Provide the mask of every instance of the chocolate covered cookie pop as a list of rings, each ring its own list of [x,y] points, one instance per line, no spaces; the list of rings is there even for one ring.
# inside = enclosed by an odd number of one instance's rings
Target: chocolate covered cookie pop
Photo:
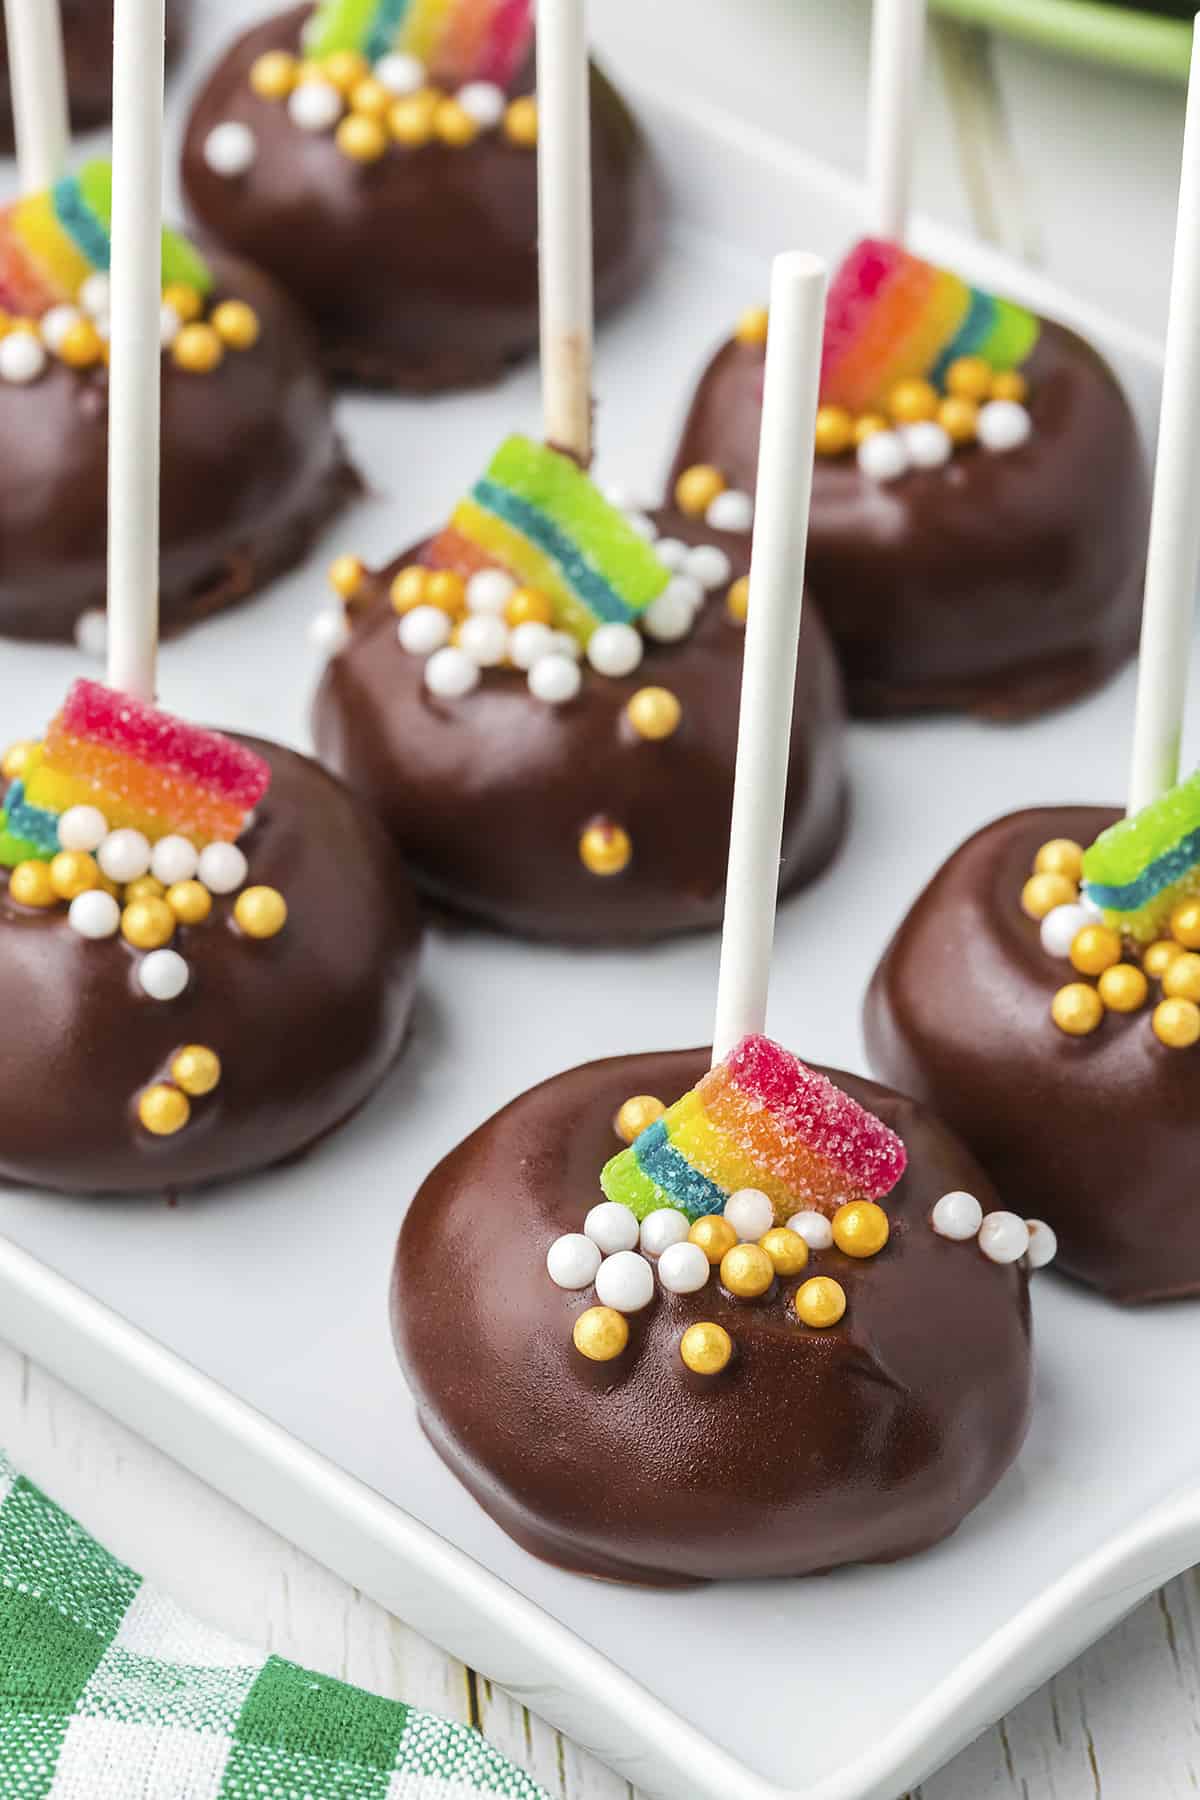
[[[422,393],[492,381],[534,349],[538,335],[536,146],[539,120],[532,53],[532,0],[375,0],[326,0],[316,8],[297,6],[249,30],[219,63],[192,110],[183,153],[184,188],[196,216],[217,240],[259,262],[304,306],[317,325],[326,366],[337,379]],[[658,195],[644,140],[622,100],[599,71],[590,74],[597,300],[603,310],[626,298],[646,272],[660,233]]]

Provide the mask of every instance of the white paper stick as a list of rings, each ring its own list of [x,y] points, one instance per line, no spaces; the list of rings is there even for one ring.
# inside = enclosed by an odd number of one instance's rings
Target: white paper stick
[[[1131,814],[1150,802],[1178,780],[1182,729],[1192,642],[1197,574],[1200,563],[1200,21],[1198,17],[1191,62],[1164,363],[1164,375],[1143,610],[1128,807]]]
[[[773,268],[755,514],[730,847],[713,1052],[720,1061],[743,1036],[764,1030],[777,898],[809,516],[827,272],[823,261],[804,252],[777,256]]]
[[[116,0],[115,13],[109,413],[108,559],[108,678],[111,686],[146,700],[154,698],[158,625],[162,168],[165,0]]]
[[[59,0],[4,0],[11,91],[20,184],[23,192],[35,192],[51,186],[65,173],[69,142],[69,121]]]
[[[870,210],[870,229],[876,234],[899,242],[905,238],[910,201],[912,171],[923,66],[925,14],[925,0],[873,0],[868,107],[867,181]]]
[[[591,459],[591,378],[593,335],[593,261],[591,195],[589,74],[585,0],[536,0],[538,139],[540,346],[545,441],[574,455],[585,467]]]

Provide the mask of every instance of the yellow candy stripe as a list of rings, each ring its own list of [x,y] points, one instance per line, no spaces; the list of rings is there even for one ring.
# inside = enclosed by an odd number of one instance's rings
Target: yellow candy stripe
[[[521,533],[466,497],[455,508],[450,521],[451,527],[486,554],[488,558],[506,568],[523,584],[542,590],[553,602],[556,627],[570,631],[585,643],[597,626],[597,619],[576,597],[566,584],[552,560]]]
[[[731,1193],[745,1187],[753,1187],[765,1192],[784,1219],[797,1210],[795,1193],[760,1164],[711,1120],[697,1091],[692,1090],[666,1114],[669,1143],[697,1170],[716,1185]]]
[[[413,0],[405,20],[400,39],[400,48],[429,65],[434,61],[436,48],[454,4],[454,0]]]
[[[242,827],[244,815],[238,805],[216,803],[210,793],[179,777],[148,779],[146,766],[119,751],[67,739],[61,750],[57,745],[27,779],[26,794],[32,804],[60,813],[77,804],[98,805],[112,828],[132,826],[152,840],[172,831],[182,832],[201,845],[215,838],[233,842]]]
[[[42,277],[55,291],[60,302],[73,299],[94,270],[93,265],[80,251],[58,221],[51,192],[45,191],[22,199],[13,209],[11,229]]]

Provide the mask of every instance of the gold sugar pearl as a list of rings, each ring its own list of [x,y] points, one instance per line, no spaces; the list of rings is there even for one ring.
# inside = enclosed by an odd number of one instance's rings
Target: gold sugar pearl
[[[889,1219],[885,1211],[872,1201],[854,1201],[842,1205],[831,1220],[834,1242],[844,1253],[857,1258],[869,1258],[879,1253],[887,1243],[890,1231]]]
[[[52,882],[49,865],[41,860],[29,860],[16,865],[10,874],[8,891],[12,900],[26,907],[42,909],[55,905],[59,897],[56,893]]]
[[[366,57],[359,52],[351,50],[339,50],[331,53],[322,59],[320,66],[321,75],[344,95],[348,95],[371,75],[371,65]]]
[[[575,1348],[590,1361],[603,1362],[612,1360],[623,1352],[628,1342],[629,1328],[625,1317],[614,1309],[603,1306],[594,1306],[580,1314],[574,1324],[572,1335]]]
[[[183,325],[200,320],[204,307],[203,297],[198,288],[190,284],[177,282],[166,285],[162,292],[162,300],[176,315]]]
[[[674,693],[663,687],[645,687],[637,691],[626,705],[626,715],[635,732],[643,739],[657,741],[669,738],[678,728],[682,715],[681,704]]]
[[[1082,973],[1095,976],[1120,962],[1122,954],[1122,941],[1118,932],[1103,924],[1091,924],[1081,928],[1072,940],[1069,955],[1072,966]]]
[[[809,1259],[809,1247],[805,1239],[788,1227],[774,1227],[759,1240],[759,1246],[769,1258],[776,1275],[785,1278],[797,1275],[807,1266]]]
[[[911,378],[895,384],[887,398],[887,410],[894,421],[902,424],[923,422],[936,419],[939,403],[939,395],[930,382],[920,378]]]
[[[734,334],[736,341],[747,346],[760,347],[766,344],[768,333],[768,309],[761,305],[745,309],[738,319]]]
[[[1187,1048],[1195,1044],[1200,1037],[1200,1007],[1193,1000],[1182,998],[1168,998],[1159,1002],[1152,1015],[1152,1023],[1155,1034],[1164,1045],[1174,1048]]]
[[[1183,946],[1172,939],[1159,939],[1149,944],[1142,954],[1142,966],[1148,976],[1161,979],[1171,962],[1182,953]]]
[[[687,1241],[700,1246],[712,1266],[719,1266],[726,1254],[737,1245],[737,1235],[732,1226],[722,1215],[703,1215],[690,1226]]]
[[[536,99],[532,96],[520,96],[509,103],[504,114],[503,126],[504,134],[510,143],[522,148],[532,148],[536,146],[538,137],[538,116]]]
[[[212,896],[208,888],[198,880],[191,879],[175,883],[166,891],[165,899],[179,923],[186,925],[197,925],[207,919],[211,913],[213,904]]]
[[[726,1329],[713,1322],[700,1322],[688,1327],[680,1341],[680,1356],[685,1366],[694,1373],[707,1376],[718,1374],[727,1367],[733,1355],[733,1342]]]
[[[1098,981],[1098,992],[1105,1007],[1109,1010],[1120,1013],[1128,1013],[1138,1010],[1148,998],[1149,984],[1143,971],[1134,964],[1120,962],[1104,970]]]
[[[676,503],[681,511],[689,517],[702,517],[714,499],[725,490],[727,484],[721,472],[712,465],[698,464],[689,467],[680,474],[675,484],[674,495]]]
[[[148,898],[164,898],[166,893],[165,884],[151,874],[147,873],[126,884],[124,890],[123,898],[127,902]]]
[[[1189,899],[1182,901],[1175,906],[1170,915],[1169,927],[1172,938],[1180,945],[1190,950],[1200,949],[1200,900]]]
[[[507,624],[514,628],[525,623],[538,623],[549,626],[553,618],[553,607],[549,596],[540,590],[529,586],[516,588],[505,605],[505,619]]]
[[[288,96],[296,84],[298,73],[297,59],[285,51],[277,50],[260,55],[252,65],[249,74],[250,84],[254,92],[262,98],[272,100],[282,100]]]
[[[81,370],[93,367],[103,359],[105,348],[104,342],[90,319],[79,319],[66,330],[57,345],[56,353],[60,360],[70,367]]]
[[[1051,1016],[1058,1028],[1070,1036],[1085,1036],[1098,1028],[1104,1016],[1104,1004],[1097,990],[1086,983],[1074,982],[1059,989],[1054,996],[1051,1005]]]
[[[1168,998],[1200,1001],[1200,956],[1190,951],[1182,951],[1169,964],[1162,978],[1163,995]]]
[[[881,413],[865,413],[854,419],[853,441],[856,448],[873,435],[889,429],[889,420]]]
[[[171,1078],[184,1093],[193,1096],[203,1096],[214,1090],[219,1084],[222,1072],[220,1059],[212,1049],[202,1045],[187,1045],[175,1054],[170,1066]]]
[[[438,608],[454,620],[466,612],[466,585],[463,577],[454,570],[439,570],[428,573],[423,589],[423,603]]]
[[[27,771],[31,759],[40,746],[35,740],[18,740],[8,747],[4,754],[0,769],[5,779],[10,781],[22,778]]]
[[[389,89],[371,75],[356,84],[349,96],[352,112],[378,120],[384,120],[395,98]]]
[[[992,396],[993,372],[991,366],[980,356],[963,356],[953,360],[946,370],[945,385],[949,394],[978,402],[984,401]]]
[[[425,603],[427,587],[431,572],[419,565],[409,565],[399,571],[390,584],[389,592],[394,611],[401,615]]]
[[[190,1117],[190,1104],[186,1095],[178,1088],[166,1083],[156,1083],[143,1091],[138,1100],[138,1117],[143,1127],[155,1136],[172,1136],[185,1127]]]
[[[287,906],[282,894],[271,886],[260,885],[246,888],[238,895],[234,908],[234,917],[240,929],[249,937],[262,940],[274,937],[283,929],[287,918]]]
[[[720,1260],[720,1279],[725,1288],[736,1297],[747,1299],[757,1298],[767,1291],[774,1279],[774,1267],[770,1257],[758,1244],[740,1243],[730,1248]]]
[[[818,408],[815,425],[815,450],[817,455],[823,457],[837,457],[849,450],[854,442],[854,420],[847,410],[839,406],[825,405]]]
[[[633,852],[632,842],[627,832],[618,825],[610,823],[597,823],[588,827],[582,834],[579,841],[579,855],[586,869],[592,874],[606,877],[618,875],[630,864]]]
[[[95,859],[90,853],[79,851],[60,851],[50,862],[50,878],[55,894],[61,899],[69,901],[99,885],[100,871]]]
[[[429,143],[433,136],[435,115],[442,96],[434,90],[424,89],[397,99],[390,108],[387,118],[388,129],[394,141],[407,148],[419,148]]]
[[[1029,877],[1022,888],[1021,899],[1022,910],[1032,919],[1040,920],[1056,907],[1076,901],[1079,895],[1076,884],[1063,875],[1056,873],[1038,873]]]
[[[1042,844],[1036,854],[1033,867],[1035,873],[1049,873],[1062,875],[1077,885],[1082,879],[1083,848],[1077,841],[1066,838],[1054,838]]]
[[[748,615],[749,583],[748,575],[736,579],[729,588],[726,599],[726,609],[729,616],[735,623],[744,625]]]
[[[615,1115],[614,1126],[616,1133],[626,1144],[630,1143],[659,1118],[666,1110],[664,1102],[655,1096],[645,1095],[634,1095],[625,1101]]]
[[[388,134],[383,124],[376,118],[367,114],[350,113],[341,120],[335,132],[335,140],[338,150],[349,159],[362,164],[367,164],[377,161],[385,155],[389,144]]]
[[[937,419],[954,444],[965,444],[974,441],[977,435],[978,407],[974,400],[964,395],[951,394],[942,400],[938,408]]]
[[[797,1289],[793,1298],[793,1306],[799,1320],[810,1327],[824,1329],[832,1326],[840,1320],[846,1311],[846,1294],[840,1283],[830,1277],[818,1276],[809,1279]]]
[[[439,103],[435,111],[433,123],[435,134],[442,143],[454,148],[466,148],[478,137],[480,130],[479,122],[456,99],[446,98]]]
[[[1000,371],[993,376],[990,393],[992,399],[1024,403],[1028,394],[1028,384],[1026,378],[1017,371]]]
[[[359,557],[347,554],[337,557],[329,567],[328,578],[331,586],[342,600],[348,602],[354,600],[361,590],[366,577],[365,565]]]
[[[176,336],[173,342],[171,352],[175,364],[186,372],[196,374],[210,373],[220,365],[224,354],[222,339],[211,325],[197,322],[185,325]]]
[[[243,351],[252,348],[259,339],[261,328],[259,317],[252,306],[242,300],[230,299],[217,304],[211,315],[210,322],[223,343],[230,348]]]
[[[165,900],[151,897],[132,900],[124,908],[121,918],[121,932],[125,939],[136,948],[150,950],[161,948],[169,943],[176,929],[176,916]]]

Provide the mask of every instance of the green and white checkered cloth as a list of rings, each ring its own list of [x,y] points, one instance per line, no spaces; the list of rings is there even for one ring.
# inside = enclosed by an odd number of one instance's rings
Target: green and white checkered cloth
[[[485,1800],[547,1800],[543,1790],[472,1730],[398,1702],[385,1700],[239,1644],[193,1618],[108,1553],[12,1466],[0,1451],[0,1800]]]

